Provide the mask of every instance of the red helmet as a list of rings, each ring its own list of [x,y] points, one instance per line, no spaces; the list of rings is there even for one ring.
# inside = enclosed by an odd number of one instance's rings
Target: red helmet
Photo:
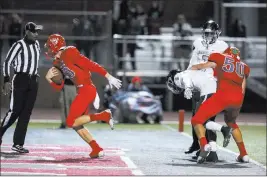
[[[240,50],[238,48],[234,47],[228,47],[223,53],[234,56],[238,58],[240,57]]]
[[[62,47],[66,46],[66,44],[65,40],[61,35],[57,34],[53,34],[49,36],[45,44],[45,48],[47,48],[48,52],[46,53],[49,57],[50,56],[54,57]]]
[[[136,76],[134,77],[133,77],[131,82],[133,83],[133,84],[137,82],[141,83],[141,81],[142,81],[140,77]]]

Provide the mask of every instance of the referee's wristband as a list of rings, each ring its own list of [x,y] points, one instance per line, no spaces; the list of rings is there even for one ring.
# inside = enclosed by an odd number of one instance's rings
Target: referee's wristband
[[[9,82],[10,81],[10,77],[9,76],[5,76],[4,79],[4,83]]]

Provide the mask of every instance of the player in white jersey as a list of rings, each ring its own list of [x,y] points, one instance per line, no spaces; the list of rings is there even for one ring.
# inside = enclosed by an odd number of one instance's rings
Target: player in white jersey
[[[196,107],[196,111],[198,109],[200,105],[215,93],[217,89],[217,83],[215,78],[214,77],[210,77],[207,73],[199,70],[187,70],[182,72],[177,70],[172,70],[167,77],[167,82],[166,82],[168,89],[172,91],[174,94],[178,94],[184,91],[184,93],[185,97],[189,99],[192,97],[192,93],[194,90],[200,92],[200,99]],[[205,126],[207,130],[211,132],[216,131],[221,131],[224,137],[224,141],[223,145],[225,148],[228,144],[230,140],[231,134],[231,128],[226,126],[223,126],[213,121],[215,120],[215,116],[211,119],[212,120],[207,122]],[[209,139],[209,143],[211,147],[211,151],[209,155],[206,160],[209,161],[216,162],[218,161],[218,157],[216,151],[217,151],[216,138],[212,137],[208,137]],[[207,136],[214,136],[215,133],[211,134],[210,132]]]
[[[221,53],[225,51],[228,47],[228,44],[223,41],[218,39],[219,36],[221,32],[218,24],[212,20],[208,20],[203,26],[202,31],[202,38],[196,39],[193,43],[193,49],[192,54],[188,68],[189,68],[193,65],[207,62],[208,58],[211,53],[217,52]],[[199,148],[198,140],[193,128],[192,127],[193,141],[193,142],[188,151],[184,152],[187,153],[191,153],[200,149]],[[192,101],[192,108],[193,116],[194,116],[196,108],[196,106],[199,101],[199,92],[193,92]],[[213,69],[209,68],[209,69],[202,70],[202,71],[207,73],[210,77],[214,77],[214,74]],[[212,138],[212,139],[216,140],[216,134],[210,131],[207,131],[208,136]],[[209,139],[208,137],[206,138]]]

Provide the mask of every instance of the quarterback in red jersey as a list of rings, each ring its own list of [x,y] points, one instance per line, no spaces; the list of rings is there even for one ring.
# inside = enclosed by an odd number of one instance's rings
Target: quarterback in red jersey
[[[201,152],[197,161],[199,163],[203,163],[210,152],[210,148],[205,137],[205,130],[203,125],[209,118],[214,116],[222,111],[226,111],[225,112],[224,118],[227,125],[232,128],[232,135],[239,149],[240,153],[241,154],[237,157],[237,161],[242,162],[248,162],[249,160],[243,141],[242,135],[240,129],[236,123],[236,119],[238,115],[243,102],[245,91],[246,83],[246,79],[249,75],[251,69],[245,63],[240,60],[240,52],[237,48],[233,47],[228,47],[224,53],[214,53],[209,56],[208,62],[192,66],[190,69],[195,70],[199,70],[207,68],[214,68],[216,71],[218,82],[217,92],[211,97],[204,102],[200,107],[197,113],[192,118],[191,122],[195,130],[199,140],[201,148]]]
[[[104,155],[103,150],[93,138],[89,132],[83,125],[92,121],[96,121],[100,120],[108,123],[113,130],[113,123],[112,116],[110,110],[106,110],[100,113],[96,114],[88,114],[88,108],[90,104],[94,102],[95,99],[97,99],[97,91],[91,79],[91,72],[95,72],[107,78],[111,87],[114,86],[118,89],[121,87],[121,81],[117,79],[112,76],[102,67],[98,64],[94,62],[82,55],[80,53],[75,47],[71,46],[66,46],[65,40],[62,36],[57,34],[49,35],[47,42],[46,40],[45,46],[47,49],[47,55],[54,58],[53,64],[54,66],[47,73],[46,78],[49,83],[57,90],[61,90],[64,85],[64,79],[59,86],[52,81],[53,77],[59,74],[55,67],[60,70],[63,74],[65,78],[71,79],[77,88],[77,95],[71,105],[69,113],[66,122],[67,126],[73,128],[80,136],[80,137],[90,145],[93,151],[89,154],[91,158],[95,158],[100,157]]]

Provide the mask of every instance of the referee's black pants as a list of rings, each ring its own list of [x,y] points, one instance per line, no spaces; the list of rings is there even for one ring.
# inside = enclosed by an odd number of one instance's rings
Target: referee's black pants
[[[1,124],[1,138],[9,127],[18,119],[13,138],[14,145],[19,145],[23,146],[24,144],[27,131],[28,125],[32,111],[33,108],[36,100],[38,89],[38,82],[39,76],[37,75],[31,75],[24,73],[16,73],[13,78],[12,81],[12,89],[11,93],[10,106],[9,110],[3,120]]]
[[[204,96],[200,96],[200,92],[194,92],[192,98],[192,111],[193,115],[191,116],[194,116],[197,111],[202,103],[212,96],[212,94],[209,94]],[[206,130],[206,137],[209,143],[209,141],[215,141],[216,143],[217,138],[216,133],[210,130]],[[193,127],[192,125],[193,144],[191,145],[199,146],[198,141],[198,139]],[[208,120],[212,121],[215,121],[215,117],[217,116],[215,116]]]

